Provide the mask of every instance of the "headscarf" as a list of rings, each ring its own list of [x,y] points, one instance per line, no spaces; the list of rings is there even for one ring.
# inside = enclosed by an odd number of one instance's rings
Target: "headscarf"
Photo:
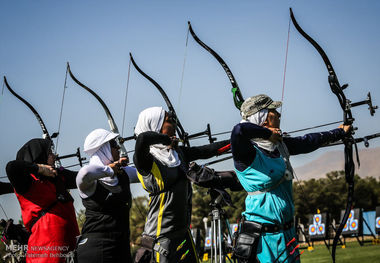
[[[106,166],[111,163],[114,162],[111,151],[111,147],[109,141],[115,138],[120,135],[103,129],[95,129],[86,137],[84,145],[84,152],[90,156],[89,165]],[[118,177],[111,177],[107,176],[109,177],[104,177],[98,180],[105,186],[115,187],[118,183]]]
[[[259,126],[263,126],[264,122],[265,122],[268,115],[268,109],[262,109],[254,114],[247,117],[241,121],[241,123],[245,122],[249,122],[255,124]],[[276,147],[276,145],[268,140],[267,140],[260,138],[256,138],[252,139],[252,143],[253,142],[259,146],[259,147],[264,149],[268,151],[274,151]]]
[[[35,138],[37,139],[32,139],[22,146],[21,148],[17,153],[16,160],[20,160],[37,164],[48,164],[48,158],[51,151],[51,140],[45,139]],[[60,176],[58,176],[53,178],[49,177],[46,179],[53,181],[56,188],[56,192],[57,198],[60,202],[73,201],[72,197],[67,191],[64,183]]]
[[[290,162],[290,155],[286,146],[282,141],[275,144],[267,140],[260,138],[255,138],[251,141],[256,144],[261,148],[262,148],[271,152],[275,150],[277,148],[279,151],[286,165],[286,169],[285,174],[287,180],[291,180],[293,177],[294,171]],[[244,118],[241,122],[250,122],[259,126],[263,126],[263,125],[266,120],[268,113],[268,109],[263,109],[250,116],[246,117],[246,121]]]
[[[33,163],[43,164],[47,164],[50,149],[51,145],[51,141],[47,139],[43,139],[37,138],[36,139],[32,139],[23,145],[17,153],[16,160],[21,160]]]
[[[160,132],[165,119],[165,112],[162,107],[151,107],[142,111],[139,115],[138,120],[136,124],[135,131],[136,136],[144,132],[151,131],[156,132]],[[150,146],[150,153],[158,160],[165,165],[169,167],[175,167],[180,166],[181,162],[178,156],[178,154],[174,149],[170,149],[166,146],[162,144],[155,144]]]

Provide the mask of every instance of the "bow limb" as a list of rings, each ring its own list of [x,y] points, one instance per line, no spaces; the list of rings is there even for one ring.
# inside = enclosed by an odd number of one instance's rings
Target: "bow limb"
[[[182,125],[179,120],[174,108],[169,98],[161,86],[153,79],[140,69],[140,68],[136,63],[131,53],[130,54],[130,58],[133,65],[137,71],[154,85],[158,90],[164,99],[170,113],[171,112],[176,118],[176,126],[178,135],[185,145],[189,146],[188,134],[184,129]]]
[[[118,128],[110,111],[104,101],[91,89],[82,83],[75,77],[71,71],[69,63],[67,63],[67,69],[72,80],[95,97],[102,106],[107,116],[108,121],[110,128],[113,133],[115,133],[119,134],[117,142],[120,148],[120,156],[123,157],[128,157],[126,149],[123,144],[120,140],[120,134]]]
[[[46,139],[50,140],[51,144],[51,149],[54,154],[55,152],[55,148],[54,143],[51,136],[50,135],[43,120],[40,115],[32,105],[27,101],[19,95],[12,89],[7,81],[6,77],[4,75],[4,82],[7,88],[11,93],[13,95],[22,102],[32,111],[40,125],[43,134],[43,138]],[[60,161],[56,159],[55,164],[57,168],[58,168],[62,166]],[[56,133],[54,137],[58,135]]]
[[[295,18],[291,8],[290,9],[290,16],[292,21],[298,32],[312,44],[321,56],[325,64],[328,71],[329,75],[328,79],[331,90],[337,97],[339,101],[341,107],[343,111],[343,119],[345,125],[352,125],[354,120],[350,108],[350,101],[346,99],[346,97],[343,91],[348,85],[347,84],[342,86],[339,83],[338,79],[330,61],[324,51],[317,42],[313,39],[300,27]],[[354,178],[355,166],[353,160],[353,147],[352,147],[355,142],[352,136],[352,132],[351,130],[343,140],[344,145],[345,167],[345,175],[346,181],[348,185],[348,194],[346,207],[344,215],[342,221],[337,229],[336,234],[334,238],[332,252],[332,257],[334,263],[335,261],[336,247],[340,236],[348,219],[350,212],[352,208],[354,191]]]
[[[330,87],[333,93],[337,96],[342,109],[345,112],[344,117],[344,123],[350,125],[353,121],[351,112],[348,106],[349,102],[346,98],[343,91],[348,85],[346,84],[342,86],[339,83],[337,76],[333,67],[329,59],[324,51],[319,44],[304,31],[300,26],[296,20],[292,10],[290,7],[290,16],[293,23],[298,32],[306,39],[311,43],[321,56],[326,66],[329,75],[328,79]]]
[[[192,28],[190,21],[188,21],[188,24],[190,32],[195,41],[206,50],[220,63],[227,75],[229,79],[232,86],[231,90],[233,94],[233,98],[236,108],[240,110],[241,105],[244,101],[244,99],[242,95],[236,80],[235,79],[232,73],[232,72],[224,60],[212,49],[202,41],[199,38],[195,33]]]

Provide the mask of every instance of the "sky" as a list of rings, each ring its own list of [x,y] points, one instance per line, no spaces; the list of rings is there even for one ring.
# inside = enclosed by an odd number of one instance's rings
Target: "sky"
[[[286,52],[289,24],[289,7],[293,8],[294,13],[301,27],[322,46],[334,67],[341,84],[350,83],[345,91],[347,98],[354,102],[362,100],[371,92],[374,104],[380,104],[380,30],[380,2],[340,0],[296,1],[279,0],[259,1],[227,1],[221,0],[163,1],[107,1],[85,0],[47,1],[5,0],[0,3],[1,16],[0,75],[6,76],[11,87],[37,109],[51,134],[58,131],[67,61],[77,78],[95,91],[106,103],[124,136],[131,136],[139,113],[149,106],[166,106],[157,89],[133,68],[129,68],[129,52],[133,53],[136,63],[163,87],[173,104],[183,126],[188,133],[203,131],[209,122],[213,133],[228,131],[240,121],[239,111],[233,105],[230,82],[219,63],[189,36],[187,41],[187,21],[191,21],[194,30],[202,41],[214,49],[226,62],[232,71],[244,97],[265,93],[275,100],[281,100],[283,85],[284,89],[281,128],[286,131],[342,120],[342,111],[337,99],[328,86],[326,67],[317,51],[291,25],[288,52]],[[98,101],[68,78],[65,93],[57,152],[61,155],[73,153],[77,147],[83,148],[84,138],[95,128],[109,129],[105,113]],[[0,148],[0,180],[6,182],[5,165],[14,159],[19,148],[31,138],[42,137],[41,129],[33,113],[5,88],[0,95],[0,121],[1,125]],[[380,114],[371,117],[366,106],[352,108],[355,119],[356,137],[379,132]],[[8,217],[20,219],[20,209],[14,194],[0,196],[0,202]],[[340,146],[317,150],[311,154],[292,157],[293,167],[304,165],[327,151],[344,149]],[[72,190],[76,210],[83,209],[77,190]],[[233,169],[232,160],[212,166],[217,169]],[[144,194],[139,185],[132,185],[133,196]],[[206,139],[191,141],[194,146],[208,143]],[[75,158],[61,162],[66,166],[77,163]],[[372,140],[370,147],[380,147],[380,140]],[[128,150],[134,150],[134,141],[125,143]],[[288,58],[284,83],[284,68],[286,53]],[[220,140],[229,138],[227,134],[217,138]],[[124,129],[123,124],[124,106],[126,107]],[[319,129],[325,130],[334,128],[338,125]],[[5,218],[4,212],[0,211],[0,218]]]

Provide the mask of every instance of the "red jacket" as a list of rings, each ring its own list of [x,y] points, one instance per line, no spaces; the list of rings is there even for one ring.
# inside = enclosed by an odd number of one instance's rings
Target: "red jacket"
[[[65,255],[75,249],[76,239],[79,233],[73,202],[71,201],[64,203],[58,202],[32,226],[33,221],[38,217],[40,211],[48,207],[56,201],[56,188],[54,184],[47,180],[41,180],[32,174],[30,175],[33,179],[32,185],[26,193],[22,195],[15,192],[21,207],[22,218],[25,226],[31,233],[28,243],[28,249],[26,262],[40,263],[47,262],[51,263],[58,262],[66,262]]]

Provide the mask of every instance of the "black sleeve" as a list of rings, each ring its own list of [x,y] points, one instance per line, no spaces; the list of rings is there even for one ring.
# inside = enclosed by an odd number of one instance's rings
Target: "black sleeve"
[[[239,191],[243,190],[243,188],[241,184],[234,171],[216,171],[215,173],[220,179],[221,184],[223,188],[230,188],[231,191]]]
[[[30,175],[31,174],[37,175],[38,171],[38,165],[36,164],[31,163],[19,160],[15,160],[8,163],[6,167],[6,172],[9,180],[12,185],[16,191],[17,193],[22,194],[26,193],[29,189],[31,185],[32,181],[32,179]]]
[[[207,188],[222,189],[229,188],[233,191],[239,191],[243,189],[234,171],[216,171],[213,169],[206,166],[200,166],[194,162],[189,165],[189,168],[186,174],[187,178],[196,185]]]
[[[4,194],[13,193],[14,191],[12,185],[9,183],[4,182],[0,182],[0,195]]]
[[[136,168],[140,173],[140,174],[145,175],[149,174],[153,164],[153,156],[149,152],[151,145],[155,144],[159,144],[170,145],[171,141],[169,136],[164,134],[157,133],[155,132],[150,131],[139,134],[136,140],[135,148],[135,152],[133,158],[134,163]]]
[[[191,147],[181,146],[179,147],[182,152],[183,152],[184,156],[186,162],[190,162],[199,159],[207,159],[218,155],[218,150],[223,147],[229,144],[231,140],[226,140],[218,142],[201,146]]]
[[[295,155],[299,154],[308,153],[313,151],[317,149],[326,144],[337,141],[344,138],[345,134],[344,129],[339,128],[328,131],[316,133],[310,133],[303,136],[295,137],[294,138],[290,137],[284,137],[283,140],[287,147],[291,155]]]
[[[61,169],[63,170],[57,170],[59,175],[64,177],[65,187],[67,189],[75,189],[77,188],[76,181],[76,177],[78,172],[77,171],[73,171],[65,169]]]

